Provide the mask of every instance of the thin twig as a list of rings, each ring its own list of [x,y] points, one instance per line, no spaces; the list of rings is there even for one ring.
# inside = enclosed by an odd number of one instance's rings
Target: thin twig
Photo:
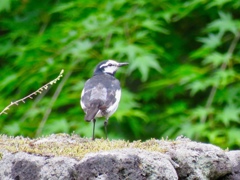
[[[225,58],[227,58],[222,64],[220,68],[220,69],[224,71],[225,70],[226,70],[228,64],[230,59],[232,58],[233,53],[240,38],[240,31],[235,37],[231,43],[229,48],[227,52],[228,55],[230,55]],[[208,111],[211,106],[212,106],[213,100],[217,91],[218,86],[219,82],[217,82],[217,84],[211,88],[211,90],[205,106],[205,109]],[[200,121],[203,123],[206,121],[207,117],[207,115],[205,116],[203,116]]]
[[[17,105],[17,107],[19,103],[26,103],[24,102],[28,99],[33,99],[33,96],[35,96],[42,93],[44,90],[48,89],[48,87],[54,84],[63,76],[64,70],[61,70],[61,71],[58,77],[48,83],[44,85],[34,92],[25,97],[14,102],[12,102],[6,107],[5,108],[1,113],[0,111],[0,117],[3,114],[7,114],[7,112],[5,111],[9,110],[12,105]]]
[[[25,121],[28,117],[30,113],[31,111],[32,113],[32,110],[36,108],[37,105],[46,94],[49,90],[50,88],[46,90],[36,97],[35,101],[32,103],[32,105],[19,120],[21,122]]]

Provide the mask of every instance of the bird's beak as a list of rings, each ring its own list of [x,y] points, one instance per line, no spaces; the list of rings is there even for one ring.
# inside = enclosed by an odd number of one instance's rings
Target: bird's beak
[[[130,64],[126,62],[122,62],[124,63],[118,63],[118,67],[124,66]]]

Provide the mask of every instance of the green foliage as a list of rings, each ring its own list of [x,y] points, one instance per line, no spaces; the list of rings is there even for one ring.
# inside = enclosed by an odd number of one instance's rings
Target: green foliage
[[[79,105],[80,94],[85,82],[92,74],[93,69],[98,62],[105,59],[113,59],[130,62],[129,66],[122,69],[116,75],[121,82],[123,89],[122,97],[118,111],[109,119],[109,138],[123,138],[128,140],[168,137],[173,138],[181,134],[193,139],[213,143],[222,147],[236,148],[240,146],[238,135],[240,128],[240,87],[239,83],[240,57],[240,25],[239,0],[214,0],[209,2],[200,0],[188,1],[152,1],[148,0],[134,1],[123,0],[105,1],[91,1],[75,0],[70,2],[65,0],[57,1],[14,1],[4,0],[0,9],[1,16],[0,27],[0,56],[1,60],[0,83],[0,109],[4,109],[10,103],[26,96],[56,77],[62,69],[66,70],[62,80],[32,100],[27,100],[25,104],[13,106],[7,111],[7,115],[0,116],[0,133],[5,133],[11,135],[21,135],[31,137],[61,132],[70,133],[74,132],[82,136],[91,136],[93,125],[83,121],[84,114]],[[103,120],[98,120],[96,126],[96,136],[104,137]]]

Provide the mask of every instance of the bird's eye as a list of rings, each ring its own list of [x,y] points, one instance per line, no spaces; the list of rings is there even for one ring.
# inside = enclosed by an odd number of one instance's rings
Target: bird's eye
[[[113,66],[114,65],[110,63],[109,66]]]

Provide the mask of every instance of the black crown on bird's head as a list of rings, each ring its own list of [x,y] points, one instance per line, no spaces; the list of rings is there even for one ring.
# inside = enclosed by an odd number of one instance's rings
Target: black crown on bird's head
[[[94,71],[94,75],[103,74],[108,74],[114,76],[118,68],[122,66],[128,65],[129,64],[125,62],[121,63],[118,62],[113,60],[107,60],[100,62],[96,67]]]

